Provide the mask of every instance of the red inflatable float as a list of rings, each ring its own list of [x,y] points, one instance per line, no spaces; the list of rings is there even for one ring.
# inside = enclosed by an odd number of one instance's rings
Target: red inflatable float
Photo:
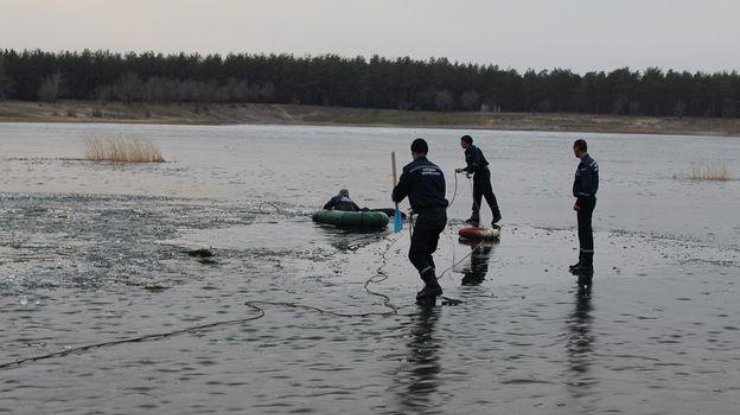
[[[458,233],[460,238],[466,240],[476,241],[485,240],[495,240],[499,239],[500,235],[500,229],[492,228],[486,228],[471,227],[460,229]]]

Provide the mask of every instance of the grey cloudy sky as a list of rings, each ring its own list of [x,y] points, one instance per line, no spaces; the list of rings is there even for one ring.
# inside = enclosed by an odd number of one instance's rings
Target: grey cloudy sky
[[[253,52],[307,54],[334,53],[347,56],[376,54],[392,57],[409,55],[417,58],[444,57],[465,62],[492,63],[517,69],[570,68],[579,72],[629,66],[636,69],[652,66],[695,71],[740,70],[740,1],[736,0],[413,0],[20,0],[0,0],[0,48],[59,50],[105,49],[120,51],[200,52],[204,53]]]

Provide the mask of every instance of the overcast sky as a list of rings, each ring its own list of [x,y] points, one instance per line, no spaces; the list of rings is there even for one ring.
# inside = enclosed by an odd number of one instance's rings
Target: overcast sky
[[[740,70],[740,0],[316,0],[0,0],[0,48],[58,50],[106,49],[117,51],[137,51],[221,53],[238,52],[292,53],[298,55],[332,53],[349,56],[377,54],[392,57],[409,55],[417,58],[444,57],[465,62],[492,63],[517,69],[569,68],[581,72],[629,66],[638,70],[651,66],[696,71]]]

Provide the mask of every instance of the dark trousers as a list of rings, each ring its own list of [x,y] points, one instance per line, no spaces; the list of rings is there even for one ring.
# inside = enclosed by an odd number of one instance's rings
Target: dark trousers
[[[474,175],[473,184],[473,199],[472,216],[475,218],[479,218],[479,212],[483,196],[490,207],[494,218],[501,216],[495,195],[492,190],[490,170],[486,168]]]
[[[588,198],[584,198],[581,202],[580,208],[577,212],[578,230],[578,234],[580,246],[579,260],[585,265],[592,265],[593,263],[594,247],[592,221],[593,213],[596,203],[596,197],[592,197]]]
[[[419,214],[414,227],[408,256],[411,262],[421,275],[429,270],[434,270],[435,266],[432,255],[437,249],[440,234],[445,228],[447,221],[446,209],[442,208],[440,209],[430,210]]]

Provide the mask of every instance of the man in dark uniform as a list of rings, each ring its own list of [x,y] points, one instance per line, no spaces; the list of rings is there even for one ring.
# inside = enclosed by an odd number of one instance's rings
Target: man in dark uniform
[[[443,171],[427,159],[428,145],[424,139],[418,138],[411,145],[412,162],[404,167],[398,183],[393,190],[392,197],[393,201],[399,204],[407,195],[411,206],[414,213],[418,215],[412,236],[411,244],[408,255],[411,262],[419,272],[425,286],[417,295],[417,302],[424,304],[442,294],[442,290],[437,280],[435,272],[435,266],[432,255],[436,251],[440,233],[444,230],[447,220],[446,209],[449,202],[445,199],[446,187]]]
[[[493,192],[491,182],[491,174],[488,166],[489,164],[481,151],[477,146],[473,145],[473,138],[469,135],[465,135],[461,137],[461,146],[465,151],[465,158],[467,167],[456,169],[456,173],[465,172],[468,176],[473,174],[473,199],[472,216],[465,222],[477,227],[479,225],[480,217],[479,213],[483,196],[485,198],[492,212],[493,217],[492,226],[497,227],[496,223],[501,219],[501,215],[496,198]]]
[[[350,199],[349,194],[347,189],[341,189],[338,194],[332,198],[324,205],[323,209],[329,210],[350,211],[361,211],[360,207],[354,202]]]
[[[575,156],[581,160],[576,171],[573,187],[573,196],[577,198],[573,208],[577,213],[578,232],[580,251],[578,263],[570,267],[571,272],[575,274],[593,273],[593,260],[594,250],[592,220],[593,213],[596,203],[596,195],[599,184],[599,165],[587,152],[587,144],[585,140],[580,139],[575,142],[573,147]]]

